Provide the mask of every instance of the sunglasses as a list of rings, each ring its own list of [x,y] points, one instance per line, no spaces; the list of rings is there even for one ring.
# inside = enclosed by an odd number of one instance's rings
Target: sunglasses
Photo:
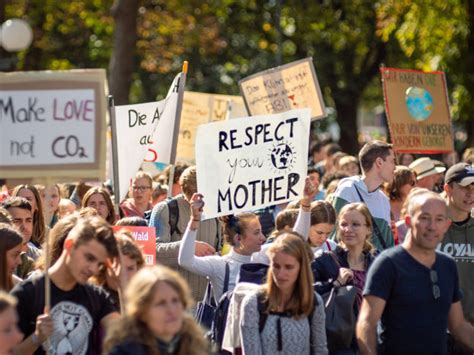
[[[440,298],[440,289],[438,283],[437,285],[438,280],[438,276],[436,271],[435,270],[431,270],[430,273],[430,277],[432,285],[432,291],[434,299],[436,300]]]

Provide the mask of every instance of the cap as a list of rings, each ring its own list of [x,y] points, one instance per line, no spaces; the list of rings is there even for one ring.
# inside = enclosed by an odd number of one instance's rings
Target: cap
[[[427,157],[423,157],[416,160],[409,165],[409,168],[415,171],[418,180],[433,175],[444,172],[447,169],[444,167],[435,166],[435,164],[433,160]]]
[[[445,176],[445,183],[455,182],[464,187],[474,183],[474,166],[470,165],[466,163],[458,163],[449,168]]]

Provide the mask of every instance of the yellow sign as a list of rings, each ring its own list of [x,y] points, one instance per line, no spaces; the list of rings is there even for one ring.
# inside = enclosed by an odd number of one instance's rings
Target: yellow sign
[[[398,152],[423,153],[428,154],[451,152],[453,149],[452,127],[444,72],[427,72],[389,68],[381,68],[381,73],[384,91],[385,103],[389,126],[394,149]]]
[[[312,58],[304,59],[258,73],[244,79],[239,82],[240,89],[249,113],[253,116],[271,114],[285,112],[293,109],[304,108],[310,108],[312,120],[326,117],[326,111],[316,74],[314,68]]]
[[[248,115],[242,98],[238,96],[211,94],[185,91],[183,101],[177,150],[177,161],[188,162],[194,162],[195,156],[195,136],[197,128],[200,124],[205,124],[210,122],[224,120],[229,113],[229,118],[243,117]]]

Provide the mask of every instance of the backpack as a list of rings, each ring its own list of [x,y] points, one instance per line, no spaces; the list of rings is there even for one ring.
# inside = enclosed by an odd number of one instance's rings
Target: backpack
[[[266,312],[267,305],[263,293],[259,293],[257,297],[257,305],[259,316],[259,333],[261,334],[265,326],[269,313]],[[309,340],[310,344],[310,348],[311,350],[312,334],[313,336],[312,327],[312,320],[314,312],[318,304],[317,296],[315,295],[313,299],[314,305],[312,310],[307,318],[309,324],[310,334]],[[277,331],[277,337],[278,345],[277,349],[281,352],[283,348],[282,340],[281,327]],[[282,317],[286,317],[291,318],[291,314],[287,312],[278,313],[276,312],[271,312],[271,314],[276,314]],[[280,321],[280,317],[278,323],[278,325]]]
[[[224,336],[229,308],[232,296],[233,296],[233,290],[223,293],[219,301],[215,310],[211,328],[209,336],[211,342],[213,346],[217,351],[218,354],[228,354],[228,352],[222,349],[223,338]]]
[[[177,200],[174,198],[167,198],[165,201],[167,205],[169,213],[169,219],[170,235],[173,235],[174,232],[178,230],[179,233],[182,234],[178,229],[177,224],[178,224],[179,216],[179,210]],[[152,214],[152,210],[149,210],[144,212],[144,218],[147,222],[149,226],[150,223],[151,216]]]

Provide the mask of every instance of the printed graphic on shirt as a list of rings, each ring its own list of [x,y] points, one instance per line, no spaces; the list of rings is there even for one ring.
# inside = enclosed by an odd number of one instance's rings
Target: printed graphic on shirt
[[[93,326],[93,319],[85,307],[81,305],[67,301],[56,304],[51,310],[50,315],[54,323],[54,330],[50,340],[50,354],[68,354],[81,355],[86,354],[88,347],[89,334]]]
[[[470,243],[454,243],[450,242],[442,245],[438,245],[438,250],[447,254],[453,257],[456,262],[467,262],[474,263],[474,249]]]

